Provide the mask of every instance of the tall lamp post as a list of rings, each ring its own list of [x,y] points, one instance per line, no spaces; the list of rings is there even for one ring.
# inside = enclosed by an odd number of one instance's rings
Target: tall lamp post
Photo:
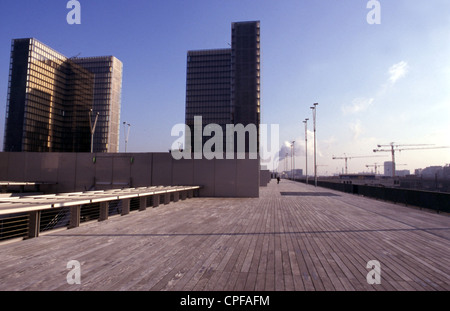
[[[291,144],[292,150],[292,180],[295,181],[295,144],[294,146],[295,142],[296,141],[292,141],[292,146]]]
[[[285,169],[286,175],[288,172],[288,166],[287,161],[288,157],[288,153],[286,153],[285,156]]]
[[[290,164],[291,168],[290,166],[291,175],[289,179],[293,180],[292,179],[292,171],[293,167],[292,162],[293,157],[292,150],[292,144],[290,144],[291,153]]]
[[[306,118],[303,122],[305,125],[305,167],[306,181],[306,185],[308,185],[308,162],[307,143],[307,121],[310,119]]]
[[[127,146],[130,130],[131,125],[129,123],[123,122],[124,127],[125,141],[125,154],[127,151]],[[128,130],[127,132],[126,126],[128,126]]]
[[[309,107],[312,109],[313,119],[314,137],[314,175],[315,187],[317,187],[317,170],[316,151],[316,112],[318,103],[314,103],[312,107]]]
[[[94,135],[97,122],[99,114],[99,112],[96,113],[94,124],[92,126],[92,114],[93,110],[91,108],[89,111],[90,133],[91,131],[91,153],[93,153],[93,147]]]

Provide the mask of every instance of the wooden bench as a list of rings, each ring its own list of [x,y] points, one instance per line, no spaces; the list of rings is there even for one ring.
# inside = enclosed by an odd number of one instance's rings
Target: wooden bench
[[[200,186],[154,186],[152,187],[145,187],[89,191],[55,194],[0,197],[0,217],[3,215],[16,215],[25,213],[28,214],[28,232],[25,238],[31,238],[39,236],[40,220],[40,215],[43,210],[57,209],[66,207],[70,209],[70,220],[68,228],[74,228],[79,226],[81,221],[81,207],[88,204],[99,203],[100,207],[98,221],[103,221],[108,219],[108,213],[109,203],[115,201],[121,201],[122,205],[122,210],[121,215],[126,215],[130,213],[130,205],[131,199],[139,199],[139,211],[144,211],[147,207],[147,198],[152,197],[153,201],[152,207],[156,207],[161,204],[169,204],[171,200],[175,202],[181,199],[191,198],[198,193]]]

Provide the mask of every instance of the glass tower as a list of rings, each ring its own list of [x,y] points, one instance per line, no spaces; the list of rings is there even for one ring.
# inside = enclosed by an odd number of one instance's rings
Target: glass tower
[[[187,68],[186,103],[186,124],[191,128],[191,146],[193,151],[194,137],[194,116],[202,116],[202,132],[206,125],[215,123],[221,127],[224,134],[226,130],[226,124],[232,124],[231,93],[230,94],[231,81],[231,49],[219,49],[215,50],[188,51]],[[202,146],[207,140],[211,137],[202,137]],[[223,150],[226,150],[226,142],[224,138],[223,143]]]
[[[194,116],[202,116],[203,128],[211,123],[220,125],[223,132],[223,150],[227,151],[226,124],[241,124],[245,126],[255,124],[258,132],[257,139],[257,150],[259,150],[260,100],[260,21],[240,22],[232,23],[232,41],[231,48],[223,49],[188,51],[187,58],[186,103],[186,123],[191,129],[191,151],[194,151]],[[234,143],[234,151],[237,151],[237,140],[235,136]],[[249,152],[249,143],[246,141],[245,151]],[[203,144],[211,137],[203,137]]]
[[[122,64],[118,59],[113,56],[74,58],[73,62],[79,65],[86,69],[94,75],[93,118],[98,112],[98,118],[94,135],[94,141],[93,148],[94,152],[119,152],[119,146],[120,117],[121,99],[122,75]]]
[[[259,151],[259,136],[260,114],[260,22],[239,22],[232,24],[232,81],[231,90],[234,124],[242,124],[245,126],[251,124],[255,124],[257,129],[257,151]],[[249,144],[246,142],[246,152],[249,152]]]
[[[100,80],[105,83],[101,86],[107,89],[108,99],[112,98],[109,109],[115,112],[107,112],[112,115],[120,115],[121,63],[110,57],[111,67],[104,66],[110,73],[111,79],[107,81],[101,80],[98,73],[82,63],[83,58],[70,59],[32,38],[12,40],[6,116],[4,146],[4,151],[55,152],[89,152],[91,143],[89,110],[100,111],[95,104],[105,105],[105,101],[96,100],[99,96]],[[104,143],[105,149],[101,145],[93,150],[97,152],[116,152],[118,148],[118,129],[116,135],[110,135]],[[108,123],[109,128],[114,128],[111,116],[103,119],[99,117],[104,122]],[[109,89],[104,85],[109,83]],[[103,123],[101,127],[106,127]]]

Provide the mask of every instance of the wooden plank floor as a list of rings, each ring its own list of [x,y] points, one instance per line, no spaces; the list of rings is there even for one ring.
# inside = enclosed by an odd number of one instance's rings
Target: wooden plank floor
[[[112,218],[102,222],[91,222],[74,229],[51,232],[38,238],[0,245],[0,290],[154,290],[209,291],[226,290],[237,291],[270,290],[293,291],[373,290],[377,291],[396,290],[450,290],[450,216],[384,202],[283,180],[279,185],[273,181],[266,187],[260,188],[260,198],[195,198]],[[368,285],[366,278],[369,271],[365,266],[369,260],[378,260],[381,265],[381,284]],[[66,266],[71,259],[81,263],[81,284],[67,285],[66,277],[70,270]]]

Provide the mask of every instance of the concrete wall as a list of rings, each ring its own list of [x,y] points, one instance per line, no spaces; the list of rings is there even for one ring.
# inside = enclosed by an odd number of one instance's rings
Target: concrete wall
[[[200,192],[200,196],[221,197],[259,197],[260,179],[259,160],[242,160],[238,159],[228,160],[186,159],[176,160],[168,153],[101,153],[97,154],[85,153],[13,153],[1,152],[0,157],[0,181],[30,181],[55,183],[51,185],[41,186],[44,192],[67,192],[128,187],[134,187],[160,185],[199,185],[203,187]]]
[[[260,170],[260,186],[267,186],[271,179],[271,172],[268,170]]]

